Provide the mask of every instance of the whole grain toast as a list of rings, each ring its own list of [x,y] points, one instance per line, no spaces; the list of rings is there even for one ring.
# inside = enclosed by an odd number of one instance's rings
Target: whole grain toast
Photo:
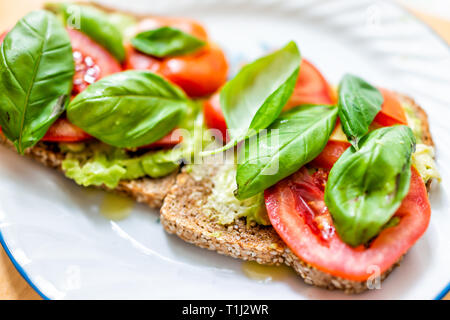
[[[177,176],[176,183],[165,198],[161,211],[161,223],[167,232],[175,234],[185,241],[210,250],[236,258],[253,261],[261,264],[278,265],[283,263],[291,267],[309,284],[329,289],[339,289],[349,293],[358,293],[367,289],[366,281],[353,281],[333,276],[323,272],[306,263],[293,254],[271,226],[262,226],[254,224],[247,225],[246,219],[240,219],[227,226],[221,225],[211,219],[209,213],[205,209],[205,204],[213,186],[212,178],[220,167],[216,165],[204,165],[198,170],[203,171],[201,178],[191,174],[185,170]],[[399,99],[410,104],[422,123],[422,143],[429,145],[433,145],[426,114],[411,98],[398,94]],[[381,281],[390,273],[399,262],[381,275]]]
[[[165,177],[156,179],[148,177],[128,181],[127,180],[120,181],[118,185],[115,189],[110,189],[105,186],[101,186],[100,188],[117,193],[129,196],[136,200],[136,201],[148,204],[151,208],[160,208],[164,198],[174,183],[178,172],[175,172],[170,175]],[[59,150],[54,143],[40,142],[32,148],[28,148],[25,152],[26,155],[51,168],[63,171],[61,167],[63,160],[67,157],[68,153],[64,153]],[[0,143],[6,146],[10,149],[15,150],[14,146],[4,135],[0,133]]]

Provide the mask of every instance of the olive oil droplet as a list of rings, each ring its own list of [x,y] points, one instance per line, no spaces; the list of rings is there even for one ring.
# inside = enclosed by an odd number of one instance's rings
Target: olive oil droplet
[[[246,261],[242,263],[242,270],[245,275],[252,280],[256,280],[264,282],[276,281],[280,281],[294,274],[294,271],[286,265],[275,266],[263,265],[253,261]]]
[[[130,214],[134,205],[134,201],[132,199],[114,194],[106,193],[103,199],[103,201],[100,207],[100,213],[105,217],[111,220],[118,221],[127,218]]]

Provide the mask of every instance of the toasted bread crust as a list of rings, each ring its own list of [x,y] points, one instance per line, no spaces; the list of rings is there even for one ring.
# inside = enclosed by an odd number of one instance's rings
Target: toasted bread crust
[[[118,186],[114,189],[110,189],[105,186],[101,186],[102,189],[129,196],[136,200],[136,201],[148,204],[151,208],[161,208],[163,200],[173,184],[175,183],[175,179],[178,172],[174,172],[173,174],[162,178],[156,179],[146,177],[130,181],[120,181]],[[63,171],[61,167],[62,163],[66,156],[65,154],[55,150],[52,148],[51,144],[39,143],[35,146],[24,151],[26,155],[34,159],[48,167]],[[15,151],[15,149],[12,143],[2,134],[0,134],[0,143]]]
[[[328,289],[338,289],[348,293],[357,293],[367,290],[367,281],[354,281],[337,277],[321,271],[303,261],[291,252],[272,227],[267,227],[256,225],[247,225],[245,219],[240,219],[230,226],[224,226],[212,221],[203,208],[205,204],[213,186],[211,179],[217,171],[219,165],[208,165],[201,169],[207,171],[206,176],[199,179],[185,171],[178,175],[176,182],[166,197],[161,210],[161,223],[167,232],[178,235],[181,239],[201,247],[216,251],[220,253],[245,260],[255,261],[262,264],[273,264],[278,265],[284,263],[290,266],[309,284]],[[409,101],[422,121],[423,142],[429,145],[433,145],[426,114],[412,99],[402,95],[398,95],[400,99]],[[400,263],[398,262],[380,276],[382,281],[385,277]]]

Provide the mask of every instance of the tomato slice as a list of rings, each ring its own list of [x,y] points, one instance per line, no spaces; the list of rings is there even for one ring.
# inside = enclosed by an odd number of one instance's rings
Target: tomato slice
[[[58,118],[52,125],[44,136],[41,141],[54,142],[80,142],[92,139],[93,137],[88,134],[84,131],[68,121],[66,118]],[[182,142],[182,136],[175,133],[175,129],[167,135],[161,139],[153,143],[146,146],[139,147],[139,149],[169,148],[174,146]],[[0,130],[1,133],[1,127]]]
[[[370,267],[377,266],[380,273],[387,271],[424,233],[429,223],[431,210],[425,186],[418,172],[413,167],[409,193],[405,198],[395,214],[400,219],[398,225],[384,229],[366,248],[362,245],[354,248],[343,242],[335,230],[331,216],[325,205],[323,198],[326,173],[320,170],[312,176],[303,168],[296,173],[265,191],[265,202],[269,217],[274,228],[286,244],[300,259],[322,271],[338,277],[356,281],[365,281],[372,275]]]
[[[401,105],[401,104],[394,93],[388,90],[379,88],[379,89],[383,96],[384,100],[382,105],[381,110],[377,115],[374,120],[377,123],[383,126],[391,126],[396,124],[400,124],[407,125],[407,120],[405,112]]]
[[[151,144],[144,146],[139,147],[138,149],[145,149],[164,148],[168,148],[173,147],[183,141],[183,137],[175,131],[177,130],[175,129],[168,134],[164,137],[157,141]]]
[[[92,83],[110,74],[122,71],[121,65],[119,63],[108,51],[84,34],[76,30],[68,28],[67,31],[71,40],[75,65],[75,70],[73,92],[74,96],[79,93]]]
[[[334,100],[331,87],[330,86],[324,77],[316,67],[306,59],[303,59],[301,63],[299,75],[294,91],[285,108],[288,109],[303,104],[322,104],[329,105],[334,104]]]
[[[199,97],[208,95],[213,93],[226,82],[228,70],[228,64],[222,50],[216,46],[212,45],[208,45],[207,47],[195,53],[188,55],[159,59],[140,53],[132,48],[128,48],[128,53],[125,65],[126,69],[143,70],[149,70],[159,74],[179,86],[191,97]]]
[[[147,70],[157,73],[179,86],[191,97],[199,97],[208,95],[213,93],[226,82],[228,71],[228,64],[222,50],[218,47],[212,44],[208,44],[197,52],[191,54],[175,57],[169,57],[160,59],[143,54],[129,47],[127,51],[127,56],[125,64],[126,69]],[[167,18],[155,17],[142,20],[138,25],[136,29],[137,32],[154,29],[163,26],[172,26],[206,41],[209,39],[204,28],[198,23],[193,20],[177,18]]]
[[[224,141],[225,140],[227,128],[226,122],[222,111],[220,105],[220,92],[216,92],[215,94],[211,96],[208,100],[204,101],[203,110],[205,122],[208,128],[217,129],[221,132]]]
[[[8,29],[7,31],[3,32],[0,36],[0,44],[1,44],[9,31]]]
[[[92,137],[84,131],[68,121],[67,119],[63,118],[58,118],[52,125],[46,133],[42,140],[42,141],[55,142],[79,142],[91,139]]]
[[[328,170],[331,170],[334,164],[338,159],[351,144],[348,141],[343,131],[339,118],[338,118],[334,129],[326,145],[320,154],[314,159],[311,162],[314,166]]]
[[[341,141],[329,140],[325,147],[322,151],[311,163],[315,166],[329,170],[333,167],[334,164],[338,159],[350,145],[350,142]]]
[[[209,45],[206,48],[190,55],[183,56],[164,59],[160,71],[162,75],[172,82],[180,86],[190,97],[199,97],[211,94],[221,87],[227,81],[228,65],[224,53],[220,48],[214,45]]]
[[[131,46],[129,43],[126,47],[126,59],[124,63],[124,68],[127,70],[147,70],[156,73],[158,73],[161,67],[162,59],[156,58],[157,57],[152,57],[138,51]]]

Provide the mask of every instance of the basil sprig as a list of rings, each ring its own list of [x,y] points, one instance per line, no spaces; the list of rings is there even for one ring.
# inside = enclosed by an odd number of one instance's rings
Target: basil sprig
[[[348,74],[344,76],[339,85],[339,100],[338,104],[339,110],[339,117],[341,121],[343,130],[351,144],[357,149],[359,148],[359,140],[368,133],[370,125],[379,111],[380,111],[383,100],[382,94],[374,87],[362,79],[353,75]]]
[[[67,116],[70,121],[91,135],[104,142],[113,146],[131,148],[149,144],[158,140],[170,132],[182,119],[190,102],[181,89],[171,84],[156,74],[145,71],[127,71],[108,76],[92,84],[73,99],[67,108]]]
[[[109,18],[107,13],[88,5],[80,5],[68,3],[48,3],[45,7],[49,10],[61,15],[65,24],[72,28],[77,29],[89,36],[89,37],[109,51],[118,61],[122,62],[125,58],[125,49],[123,43],[123,37],[122,33]]]
[[[133,47],[146,54],[162,58],[168,56],[181,55],[195,52],[206,44],[205,42],[198,38],[171,27],[162,27],[157,29],[145,31],[138,34],[130,40]]]
[[[23,153],[25,149],[34,145],[44,136],[47,130],[65,109],[66,101],[72,91],[72,80],[74,72],[74,66],[69,36],[60,21],[52,14],[46,11],[33,11],[18,21],[14,28],[7,34],[1,46],[0,63],[0,125],[6,137],[13,142],[19,153]]]
[[[347,149],[334,165],[330,172],[325,191],[325,202],[333,218],[336,229],[342,240],[352,246],[356,246],[366,243],[380,232],[385,224],[389,221],[398,208],[409,190],[411,173],[411,157],[415,147],[415,140],[412,130],[406,126],[395,126],[377,129],[371,132],[360,141],[360,150],[351,147]]]
[[[245,148],[239,152],[236,180],[238,188],[235,193],[237,199],[245,199],[261,192],[293,173],[312,160],[323,150],[335,126],[337,115],[337,108],[321,106],[301,106],[282,114],[268,129],[266,134],[261,134],[245,141]]]
[[[226,150],[233,146],[238,142],[266,128],[277,118],[293,92],[298,76],[301,58],[300,53],[295,42],[290,41],[286,46],[243,67],[237,75],[224,86],[220,94],[220,104],[228,127],[230,131],[231,139],[229,143],[223,148],[209,152],[203,152],[202,155],[210,154]]]

